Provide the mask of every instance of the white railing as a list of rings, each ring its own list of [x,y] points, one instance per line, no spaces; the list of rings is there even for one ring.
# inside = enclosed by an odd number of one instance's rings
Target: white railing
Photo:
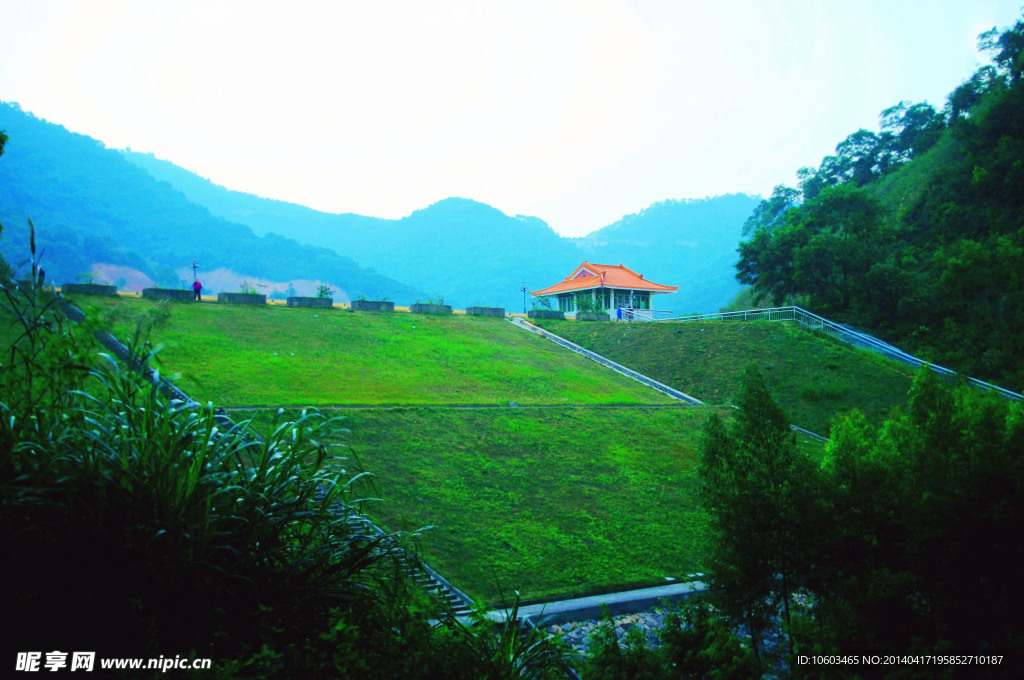
[[[629,320],[634,321],[663,321],[672,320],[671,315],[671,310],[659,310],[622,307],[622,320],[625,321]]]
[[[829,335],[849,344],[867,349],[915,367],[926,366],[933,371],[942,375],[955,376],[956,372],[913,356],[879,339],[841,324],[836,323],[798,307],[792,306],[728,312],[724,312],[657,319],[652,317],[644,318],[636,312],[644,312],[649,310],[634,310],[634,316],[637,320],[685,322],[696,321],[753,321],[758,320],[781,321],[794,321],[806,327]],[[1000,387],[969,377],[965,378],[971,384],[982,389],[994,391],[1012,400],[1020,400],[1022,395]]]

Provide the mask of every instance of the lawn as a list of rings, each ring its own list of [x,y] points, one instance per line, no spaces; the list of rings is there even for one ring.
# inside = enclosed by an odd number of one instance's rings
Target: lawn
[[[708,403],[728,405],[747,364],[756,363],[772,389],[774,398],[784,407],[792,423],[827,437],[834,415],[859,408],[872,422],[880,423],[893,407],[905,405],[914,370],[862,349],[858,349],[787,322],[727,322],[717,321],[674,323],[587,323],[571,321],[534,320],[538,326]]]
[[[427,561],[472,597],[494,605],[517,590],[527,599],[567,597],[644,585],[660,585],[701,569],[707,549],[703,538],[707,518],[698,505],[695,473],[701,429],[712,411],[729,418],[730,410],[677,407],[527,407],[478,409],[427,408],[359,409],[325,412],[344,417],[341,423],[352,435],[342,438],[376,479],[382,499],[372,512],[388,529],[412,532],[424,527],[420,546]],[[820,455],[820,443],[801,441],[811,455]],[[273,413],[266,409],[257,416],[262,428]]]
[[[494,605],[518,591],[527,599],[557,598],[661,583],[700,571],[704,562],[706,517],[697,504],[695,471],[701,429],[712,411],[730,418],[729,407],[689,408],[500,319],[205,304],[170,304],[168,321],[155,332],[165,373],[180,373],[178,384],[195,397],[232,408],[237,421],[253,408],[262,429],[277,407],[320,406],[330,415],[341,415],[350,435],[338,434],[376,478],[382,500],[372,510],[380,523],[392,531],[418,532],[420,549],[430,564],[477,600]],[[659,351],[641,324],[567,324],[564,328],[610,334],[621,346],[615,359],[628,365],[647,353],[685,354],[684,339],[669,335]],[[146,299],[79,299],[88,312],[125,336],[132,319],[159,309]],[[706,345],[691,364],[697,375],[716,375],[723,393],[745,364],[730,372],[710,366],[723,354],[712,333],[696,339]],[[815,351],[845,352],[845,348],[808,336]],[[747,335],[772,342],[775,324]],[[820,455],[821,444],[801,442],[811,455]],[[453,408],[442,405],[490,405],[486,408]],[[684,390],[708,400],[707,394],[688,387]],[[640,369],[669,384],[662,373]],[[329,408],[365,404],[370,408]],[[813,357],[809,350],[793,357]]]
[[[169,319],[153,336],[163,346],[158,356],[165,374],[178,374],[177,384],[194,398],[224,406],[434,405],[445,404],[572,404],[673,403],[671,399],[499,319],[481,317],[421,315],[406,313],[371,313],[268,306],[169,303]],[[91,316],[118,316],[108,321],[120,336],[127,335],[129,318],[154,309],[154,302],[137,298],[74,297]]]

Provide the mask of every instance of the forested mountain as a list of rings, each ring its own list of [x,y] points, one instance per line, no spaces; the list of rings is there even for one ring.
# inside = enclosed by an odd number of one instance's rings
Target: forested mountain
[[[21,111],[17,105],[0,102],[0,128],[10,137],[0,164],[0,221],[4,228],[0,251],[13,267],[28,259],[28,217],[36,226],[36,240],[49,280],[60,284],[99,272],[98,281],[113,271],[120,276],[176,288],[189,274],[194,256],[210,292],[219,292],[216,281],[227,287],[247,278],[252,284],[279,282],[278,290],[295,281],[295,288],[313,289],[319,281],[336,288],[340,300],[364,290],[386,290],[406,300],[422,295],[418,289],[369,271],[329,249],[304,245],[275,234],[255,235],[249,227],[217,217],[164,182],[160,182],[115,151],[106,149],[101,142],[43,121]]]
[[[678,294],[657,298],[656,307],[682,313],[694,310],[711,311],[726,303],[739,287],[730,276],[741,227],[758,200],[741,194],[694,201],[664,201],[577,240],[560,237],[540,219],[520,216],[510,217],[491,207],[467,199],[449,198],[396,221],[349,214],[335,215],[226,189],[153,155],[127,152],[126,157],[217,215],[251,227],[257,233],[278,233],[302,242],[329,247],[393,278],[413,282],[430,295],[459,306],[495,304],[514,311],[523,307],[522,285],[534,290],[556,283],[584,259],[607,264],[625,264],[654,281],[681,286]]]
[[[680,287],[680,293],[656,297],[652,305],[657,309],[668,309],[677,314],[716,311],[735,295],[740,287],[730,275],[741,226],[758,204],[758,199],[744,194],[734,194],[709,199],[660,202],[576,241],[578,246],[588,260],[600,263],[621,264],[640,269],[647,279]]]
[[[777,187],[772,197],[761,203],[744,228],[749,237],[741,246],[737,278],[771,300],[803,299],[817,312],[849,321],[933,362],[1022,391],[1024,382],[1024,201],[1024,20],[1008,31],[983,34],[980,43],[993,60],[951,93],[942,112],[926,104],[901,103],[882,113],[880,133],[859,130],[837,146],[836,155],[825,158],[817,169],[802,169],[799,188]]]

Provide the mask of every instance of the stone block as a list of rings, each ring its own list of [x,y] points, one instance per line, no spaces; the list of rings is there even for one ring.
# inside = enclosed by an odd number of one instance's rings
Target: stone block
[[[468,316],[487,316],[504,318],[505,314],[505,308],[473,306],[475,307],[467,307],[465,311]]]
[[[61,291],[64,295],[69,294],[104,295],[113,296],[117,294],[117,286],[91,283],[66,283],[61,285]]]
[[[286,304],[290,307],[302,307],[329,308],[333,308],[333,298],[307,297],[294,296],[287,298]]]
[[[351,309],[357,311],[394,311],[394,302],[377,300],[355,300],[351,302]]]
[[[219,293],[217,297],[218,303],[240,304],[259,305],[265,305],[267,298],[265,294],[235,293]]]
[[[435,314],[452,314],[452,307],[448,305],[424,304],[418,303],[410,306],[410,312],[414,313]]]
[[[142,298],[161,300],[159,299],[165,299],[188,302],[194,301],[194,291],[190,290],[158,288],[145,288],[142,292]]]

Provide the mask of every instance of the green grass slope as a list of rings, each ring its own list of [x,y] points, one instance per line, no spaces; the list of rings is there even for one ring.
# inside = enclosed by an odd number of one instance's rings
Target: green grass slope
[[[430,526],[421,535],[422,553],[440,572],[475,599],[496,605],[517,590],[531,599],[615,590],[637,585],[664,584],[667,577],[680,578],[701,567],[706,550],[703,540],[706,517],[698,504],[695,471],[701,427],[708,416],[708,409],[607,407],[528,407],[512,409],[450,409],[428,408],[344,410],[342,424],[354,434],[343,439],[359,456],[363,466],[375,475],[383,501],[371,510],[388,529],[412,532]],[[269,422],[270,411],[263,411],[258,421]]]
[[[348,444],[378,481],[381,498],[374,515],[390,530],[413,531],[429,526],[420,539],[424,557],[473,598],[494,605],[517,589],[528,599],[559,597],[661,583],[703,568],[706,518],[697,503],[694,473],[701,429],[712,410],[728,418],[732,410],[677,407],[664,396],[501,320],[475,317],[353,313],[343,311],[204,304],[170,304],[168,321],[156,331],[164,373],[181,373],[178,383],[197,398],[236,408],[235,420],[246,416],[245,408],[270,406],[258,411],[257,428],[265,428],[277,406],[405,404],[403,408],[324,409],[340,415],[351,434],[339,433],[336,442]],[[159,308],[147,300],[83,298],[75,300],[123,337],[133,319]],[[491,404],[498,408],[439,408],[441,404]],[[602,324],[620,335],[638,331],[633,326]],[[821,445],[804,442],[817,456]]]
[[[858,408],[873,422],[879,423],[894,406],[904,405],[914,372],[910,368],[784,322],[724,322],[718,321],[675,323],[584,323],[572,321],[535,320],[542,328],[713,405],[728,405],[744,368],[751,362],[759,367],[792,423],[827,437],[833,416]]]
[[[429,405],[452,404],[610,404],[619,403],[666,404],[674,400],[515,327],[499,318],[421,315],[405,313],[367,313],[272,306],[251,307],[220,304],[170,304],[168,322],[155,333],[154,340],[164,345],[159,354],[165,374],[179,374],[177,384],[194,398],[221,406]],[[73,299],[95,314],[122,316],[115,324],[125,334],[128,318],[154,308],[154,303],[146,299],[82,297]]]

